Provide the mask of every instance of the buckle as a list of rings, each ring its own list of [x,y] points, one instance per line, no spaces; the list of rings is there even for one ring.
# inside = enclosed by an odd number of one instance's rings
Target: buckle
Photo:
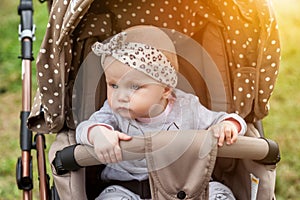
[[[151,190],[150,188],[149,179],[148,179],[138,182],[139,188],[138,187],[140,197],[143,199],[150,199],[151,197]]]

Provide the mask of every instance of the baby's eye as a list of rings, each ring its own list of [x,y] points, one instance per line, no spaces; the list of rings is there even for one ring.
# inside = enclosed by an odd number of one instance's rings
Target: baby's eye
[[[133,85],[130,87],[134,90],[136,90],[140,89],[140,86],[139,85]]]
[[[119,87],[115,84],[110,84],[108,85],[114,89],[117,89]]]

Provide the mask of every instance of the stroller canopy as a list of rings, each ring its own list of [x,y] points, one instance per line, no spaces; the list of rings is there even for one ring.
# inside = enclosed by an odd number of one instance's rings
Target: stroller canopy
[[[218,66],[218,56],[225,60],[225,71],[224,80],[228,80],[226,92],[231,104],[228,109],[239,114],[250,122],[262,119],[268,114],[268,102],[273,90],[278,71],[280,55],[280,48],[277,23],[268,0],[239,1],[231,0],[222,1],[218,0],[196,0],[192,1],[184,0],[171,1],[147,0],[66,0],[62,1],[54,1],[51,10],[45,37],[38,56],[37,63],[38,89],[31,114],[28,121],[29,128],[42,133],[58,132],[65,127],[74,129],[75,125],[72,113],[72,94],[75,79],[81,64],[91,50],[90,46],[96,41],[101,41],[131,26],[142,24],[147,24],[178,31],[196,40],[201,44],[217,54],[212,56]],[[223,46],[215,46],[215,42],[211,40],[200,40],[209,25],[217,27],[219,34],[217,38],[222,41]]]

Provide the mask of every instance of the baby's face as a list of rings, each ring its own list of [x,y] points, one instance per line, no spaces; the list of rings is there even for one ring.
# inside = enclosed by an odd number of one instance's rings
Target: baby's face
[[[133,119],[154,117],[160,114],[164,110],[167,103],[167,99],[170,93],[171,93],[171,89],[159,83],[150,77],[145,74],[126,65],[116,60],[112,62],[104,62],[107,87],[107,96],[108,102],[113,111],[119,114],[123,117]]]

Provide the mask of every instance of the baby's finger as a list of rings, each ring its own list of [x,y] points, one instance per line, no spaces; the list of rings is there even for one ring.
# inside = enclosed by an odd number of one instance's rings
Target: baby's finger
[[[233,132],[232,136],[231,141],[232,144],[236,142],[237,141],[238,133],[237,132]]]
[[[223,146],[224,140],[225,138],[224,131],[220,131],[219,133],[218,146]]]
[[[105,163],[112,163],[111,154],[110,152],[107,152],[103,154],[104,160],[105,158]]]
[[[114,150],[113,150],[109,152],[110,163],[114,163],[118,162],[118,160],[116,154]]]
[[[216,126],[214,126],[208,129],[208,131],[210,131],[214,137],[219,138],[220,137],[219,133],[220,131],[218,127]]]
[[[103,154],[101,153],[96,153],[99,161],[103,164],[107,163],[106,162]]]
[[[235,136],[233,136],[231,140],[231,144],[233,144],[237,141],[237,137]]]
[[[226,142],[228,145],[233,143],[231,143],[232,136],[232,132],[230,128],[231,127],[226,127],[225,125],[224,130],[224,131]]]
[[[117,132],[116,130],[119,140],[123,140],[127,141],[132,139],[132,137],[128,135],[121,132]]]
[[[116,162],[118,162],[122,161],[122,153],[121,149],[119,145],[117,145],[116,147],[115,145],[114,152],[116,160]]]

